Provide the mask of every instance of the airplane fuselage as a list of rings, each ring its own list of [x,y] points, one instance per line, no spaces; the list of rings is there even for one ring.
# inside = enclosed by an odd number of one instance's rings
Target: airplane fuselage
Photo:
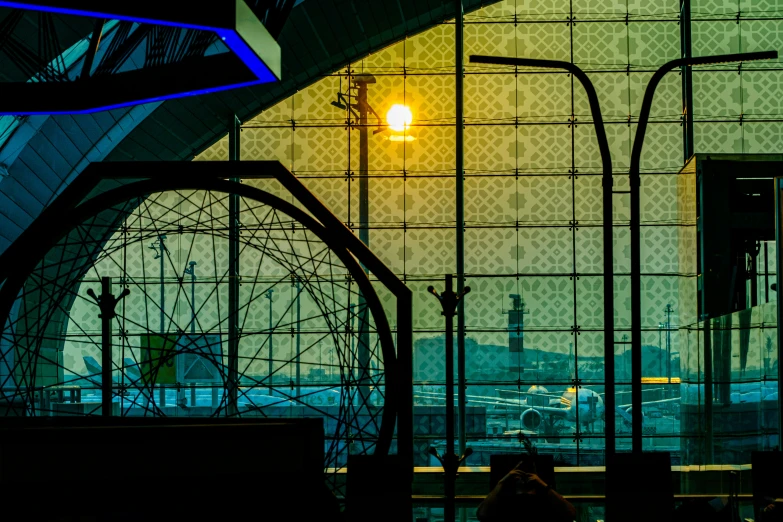
[[[603,400],[599,394],[589,389],[581,388],[576,391],[572,388],[569,388],[560,399],[562,407],[566,409],[565,419],[571,422],[582,424],[591,424],[604,418],[605,409]]]

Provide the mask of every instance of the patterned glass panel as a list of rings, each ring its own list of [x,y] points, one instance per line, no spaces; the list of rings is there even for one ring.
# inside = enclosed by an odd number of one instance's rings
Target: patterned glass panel
[[[579,82],[563,71],[466,63],[464,85],[465,253],[468,293],[465,308],[470,405],[484,409],[487,418],[470,439],[486,439],[491,426],[519,430],[522,400],[504,395],[535,384],[562,398],[577,377],[588,390],[602,394],[604,349],[602,164],[587,98]],[[456,270],[454,25],[451,21],[392,45],[309,86],[249,121],[242,136],[242,159],[277,159],[293,170],[346,223],[358,230],[361,149],[356,117],[331,105],[339,92],[348,94],[353,73],[373,73],[376,82],[368,84],[368,101],[381,118],[369,117],[368,149],[370,246],[414,292],[414,345],[416,405],[442,407],[444,320],[427,286],[443,287],[443,276]],[[613,165],[615,376],[627,383],[630,360],[630,207],[628,169],[644,92],[655,69],[680,55],[679,0],[606,0],[503,0],[465,16],[465,55],[483,54],[571,61],[584,69],[597,89]],[[695,175],[677,174],[683,165],[683,111],[681,70],[667,74],[656,89],[640,161],[641,173],[643,363],[645,377],[663,377],[667,352],[675,368],[673,375],[698,381],[704,340],[696,323]],[[778,153],[783,139],[780,62],[773,61],[694,68],[693,77],[695,151],[702,153]],[[782,49],[778,4],[769,0],[693,0],[692,55]],[[668,399],[648,411],[661,412],[663,420],[646,420],[645,433],[657,449],[671,450],[675,463],[689,463],[700,456],[690,445],[699,434],[678,439],[679,413],[669,399],[680,392],[676,385],[645,385],[645,400]],[[530,432],[538,440],[562,434],[555,458],[574,464],[601,463],[603,423],[581,425],[566,417],[544,431]],[[410,105],[414,119],[404,142],[385,126],[386,111],[395,102]],[[428,441],[439,433],[432,418],[416,443],[418,463],[429,463]],[[222,139],[197,159],[227,159],[227,144]],[[760,369],[764,343],[754,337],[750,352]],[[628,428],[618,419],[618,447],[629,447]],[[628,390],[618,387],[619,404],[629,404]],[[486,460],[479,450],[471,459]]]

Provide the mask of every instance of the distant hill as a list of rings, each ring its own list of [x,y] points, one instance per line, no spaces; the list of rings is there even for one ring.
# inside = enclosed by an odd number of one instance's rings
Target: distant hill
[[[572,378],[574,361],[574,355],[535,347],[525,348],[524,353],[510,352],[508,347],[491,344],[480,344],[468,336],[466,340],[466,377],[469,381],[514,380],[523,372],[527,376],[533,373],[542,380],[567,380]],[[417,339],[414,343],[414,380],[419,382],[426,381],[445,381],[445,335],[432,337]],[[666,375],[666,352],[653,345],[642,345],[642,377],[660,377]],[[604,361],[603,356],[589,356],[578,354],[577,359],[581,379],[603,379]],[[630,375],[631,361],[631,350],[624,350],[626,352],[615,356],[616,375],[620,378],[624,378],[624,370]],[[679,376],[679,358],[672,358],[672,377]],[[454,347],[455,357],[454,362],[456,370],[456,341]]]

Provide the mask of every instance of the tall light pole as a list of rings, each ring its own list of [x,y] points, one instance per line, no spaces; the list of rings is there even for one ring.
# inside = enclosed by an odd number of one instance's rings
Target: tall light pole
[[[357,107],[359,114],[360,153],[359,178],[359,238],[369,249],[369,216],[368,159],[369,153],[368,116],[372,109],[368,102],[368,84],[375,83],[375,78],[368,74],[354,76],[357,89]],[[359,371],[358,380],[359,386],[358,390],[363,403],[369,405],[369,387],[364,383],[369,382],[370,377],[368,367],[370,356],[369,340],[368,309],[364,296],[359,292],[359,338],[358,355]],[[367,272],[366,266],[362,268]]]
[[[369,161],[369,119],[372,114],[377,120],[377,129],[373,130],[373,135],[384,131],[380,124],[381,118],[368,101],[368,85],[376,83],[375,77],[367,73],[352,75],[352,81],[356,94],[338,92],[336,101],[330,104],[342,110],[348,110],[357,119],[359,134],[359,215],[358,224],[360,241],[370,247],[369,226],[369,189],[368,185]],[[357,388],[364,405],[371,405],[370,385],[371,381],[370,354],[369,311],[364,296],[359,292],[358,305],[359,333],[358,337],[357,356],[359,367],[357,378]],[[389,126],[393,131],[403,132],[402,139],[397,135],[390,137],[390,141],[409,141],[413,138],[404,133],[413,121],[410,109],[401,105],[394,105],[387,116]],[[362,265],[363,270],[368,273],[367,268]],[[354,98],[355,102],[350,101]]]
[[[368,224],[369,198],[368,177],[369,149],[368,118],[371,113],[377,118],[380,127],[380,118],[368,101],[368,85],[376,83],[375,77],[367,72],[352,76],[353,89],[356,89],[356,95],[338,92],[337,101],[330,103],[343,110],[347,110],[357,119],[360,139],[359,144],[359,239],[369,248],[369,228]],[[359,317],[358,361],[359,365],[358,390],[364,404],[368,404],[370,396],[368,383],[370,379],[368,366],[370,357],[369,339],[368,308],[364,297],[360,292],[358,297]],[[367,268],[362,264],[362,269],[367,273]],[[355,98],[355,103],[351,103],[350,98]]]
[[[613,259],[612,161],[599,103],[595,88],[587,75],[580,68],[569,62],[549,60],[471,55],[469,62],[558,69],[566,70],[582,84],[588,99],[602,163],[602,200],[603,242],[604,354],[605,386],[605,449],[607,457],[606,462],[608,468],[616,447],[615,426],[615,382],[611,376],[615,376],[614,302]],[[575,377],[579,369],[575,364]],[[641,406],[636,411],[641,412]]]

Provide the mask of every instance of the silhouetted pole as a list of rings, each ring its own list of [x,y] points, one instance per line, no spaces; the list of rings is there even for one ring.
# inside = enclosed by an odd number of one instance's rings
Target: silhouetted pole
[[[95,300],[100,310],[102,341],[101,348],[102,352],[101,357],[101,399],[102,417],[108,417],[112,415],[112,397],[113,393],[112,368],[112,322],[116,315],[115,308],[117,303],[131,293],[126,287],[115,299],[112,293],[112,286],[110,277],[101,277],[101,295],[97,297],[93,289],[87,289],[87,294]]]
[[[464,205],[464,127],[463,123],[464,115],[463,105],[464,99],[464,17],[462,0],[455,0],[455,57],[456,61],[455,74],[455,84],[456,132],[455,136],[456,146],[455,158],[456,188],[456,256],[457,294],[462,296],[465,286],[464,236],[465,232]],[[467,442],[466,423],[466,392],[465,343],[466,337],[464,308],[461,301],[457,304],[457,317],[458,401],[458,428],[459,454],[464,454]]]
[[[228,416],[235,416],[238,412],[238,389],[239,385],[238,368],[239,326],[239,237],[240,233],[239,212],[239,196],[235,192],[228,196],[229,203],[228,216],[228,321],[228,366],[226,411]],[[229,161],[240,161],[240,145],[239,141],[240,123],[237,117],[233,115],[229,128]],[[232,182],[239,183],[239,178],[230,178]]]
[[[354,76],[354,82],[357,88],[356,106],[359,116],[359,203],[359,239],[369,248],[369,190],[368,186],[369,164],[369,134],[368,121],[369,115],[372,111],[368,101],[368,84],[376,83],[376,79],[370,74],[359,74]],[[364,297],[360,292],[358,298],[359,328],[357,355],[359,365],[358,386],[358,391],[364,405],[370,405],[370,395],[368,383],[372,380],[369,371],[370,352],[369,315],[369,310]],[[362,269],[368,274],[367,268],[362,265]]]
[[[470,292],[470,287],[465,287],[462,293],[456,294],[452,288],[453,275],[449,274],[445,276],[445,290],[441,295],[430,285],[427,290],[438,299],[442,308],[442,315],[446,317],[445,338],[445,354],[446,362],[445,366],[446,388],[445,392],[446,424],[446,451],[444,455],[440,456],[434,448],[430,448],[430,453],[440,461],[444,469],[444,492],[446,499],[444,510],[444,522],[453,522],[455,518],[455,483],[458,467],[472,452],[468,447],[459,458],[454,451],[455,426],[454,411],[454,399],[453,395],[454,379],[453,319],[458,305],[464,296]]]
[[[776,226],[775,245],[776,267],[781,267],[783,262],[783,255],[781,255],[781,249],[783,246],[783,208],[781,208],[783,201],[782,197],[783,183],[781,178],[775,178],[775,184]],[[778,428],[778,449],[783,448],[783,399],[780,395],[781,382],[783,384],[783,330],[780,326],[776,330],[777,334],[778,388],[778,419],[779,423]],[[778,325],[783,325],[783,287],[779,282],[776,287],[776,302],[777,306],[776,317]],[[775,269],[780,274],[780,268]]]

